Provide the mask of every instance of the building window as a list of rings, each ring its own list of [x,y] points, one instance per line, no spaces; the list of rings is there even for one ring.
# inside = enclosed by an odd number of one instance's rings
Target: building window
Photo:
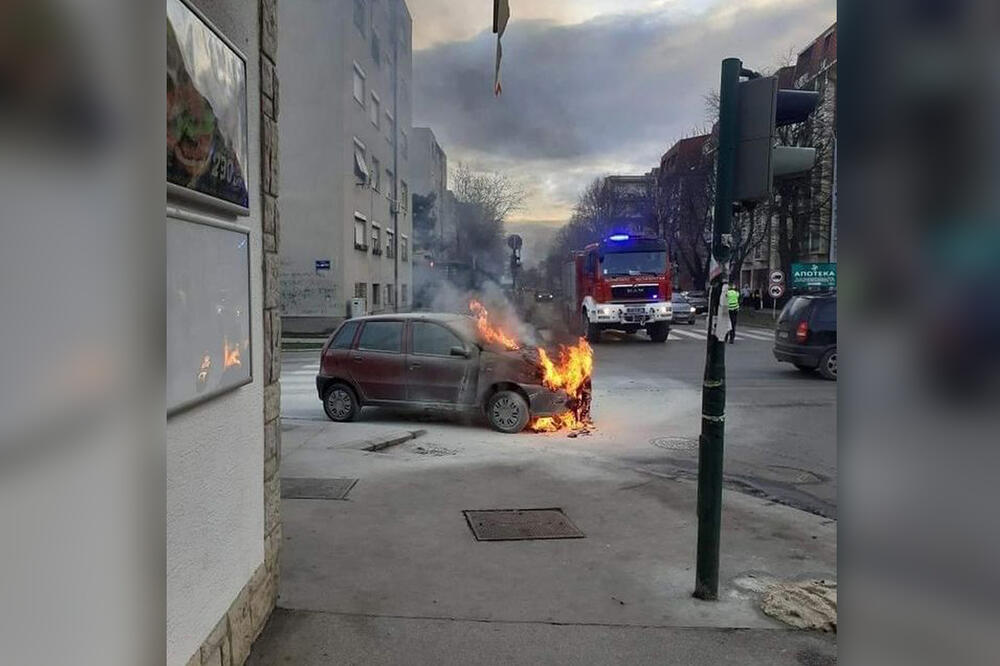
[[[363,143],[355,137],[353,141],[354,147],[354,168],[355,174],[361,181],[361,183],[367,183],[370,176],[368,167],[366,162],[365,147]]]
[[[395,255],[395,244],[394,246],[395,236],[394,231],[387,229],[386,232],[386,244],[385,253],[388,258],[393,258]]]
[[[818,253],[821,248],[821,237],[819,233],[814,231],[809,232],[808,242],[809,252],[812,253]]]
[[[381,67],[381,52],[378,34],[373,29],[372,33],[371,44],[371,56],[377,67]]]
[[[408,158],[408,147],[407,132],[400,130],[400,150],[404,158]]]
[[[354,288],[354,298],[367,298],[367,283],[361,282],[356,282]]]
[[[366,219],[360,214],[356,213],[354,218],[355,230],[355,235],[354,239],[355,249],[367,251],[366,238]]]
[[[381,240],[381,230],[379,226],[373,223],[371,229],[371,247],[373,255],[382,255]]]
[[[408,295],[408,291],[407,284],[403,283],[400,288],[400,299],[401,305],[406,306],[407,302]]]
[[[378,283],[372,283],[372,306],[380,306],[380,289],[381,285]]]
[[[400,257],[402,261],[408,261],[408,238],[404,235],[401,234],[400,239]]]
[[[394,175],[391,169],[387,168],[385,172],[386,182],[386,189],[387,193],[391,196],[394,192],[395,184]]]
[[[380,191],[381,181],[380,163],[378,159],[373,156],[371,158],[371,186],[376,191]]]
[[[365,0],[354,0],[354,24],[362,32],[363,36],[365,32],[365,23],[366,5]]]
[[[353,66],[353,96],[355,100],[363,106],[365,99],[365,81],[366,77],[362,68],[355,62]]]
[[[379,98],[373,91],[371,94],[370,117],[372,124],[377,128],[379,127],[381,107]]]
[[[400,205],[403,211],[408,210],[409,206],[409,197],[407,184],[403,180],[400,183]]]
[[[389,306],[393,304],[393,284],[385,284],[385,305]]]

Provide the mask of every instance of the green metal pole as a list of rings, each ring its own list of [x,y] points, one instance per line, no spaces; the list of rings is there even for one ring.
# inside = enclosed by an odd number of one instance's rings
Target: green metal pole
[[[702,428],[699,445],[697,509],[698,525],[695,598],[714,601],[718,598],[726,386],[725,381],[725,343],[715,335],[716,320],[723,284],[727,282],[731,249],[731,224],[735,169],[735,151],[738,138],[738,88],[742,62],[735,58],[728,58],[722,61],[721,73],[717,167],[712,252],[721,271],[711,284],[710,291],[706,364],[703,383]]]

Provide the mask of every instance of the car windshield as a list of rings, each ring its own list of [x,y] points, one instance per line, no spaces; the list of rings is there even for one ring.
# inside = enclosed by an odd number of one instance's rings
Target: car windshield
[[[659,275],[664,273],[666,269],[666,251],[651,251],[649,252],[633,252],[611,253],[605,254],[602,259],[602,269],[603,275],[610,276],[635,275]]]

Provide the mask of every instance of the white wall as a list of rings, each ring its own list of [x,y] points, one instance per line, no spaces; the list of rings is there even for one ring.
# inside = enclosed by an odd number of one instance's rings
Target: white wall
[[[258,3],[233,0],[197,3],[206,15],[247,56],[250,210],[250,217],[223,218],[250,228],[251,251],[252,369],[254,382],[168,419],[166,460],[167,664],[183,666],[221,618],[264,558],[263,459],[263,360],[260,180]]]

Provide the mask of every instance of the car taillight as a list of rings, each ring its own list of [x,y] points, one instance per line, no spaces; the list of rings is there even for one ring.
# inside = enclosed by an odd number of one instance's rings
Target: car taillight
[[[796,332],[796,338],[797,342],[801,343],[805,342],[808,336],[809,330],[807,321],[801,321],[798,325]]]

